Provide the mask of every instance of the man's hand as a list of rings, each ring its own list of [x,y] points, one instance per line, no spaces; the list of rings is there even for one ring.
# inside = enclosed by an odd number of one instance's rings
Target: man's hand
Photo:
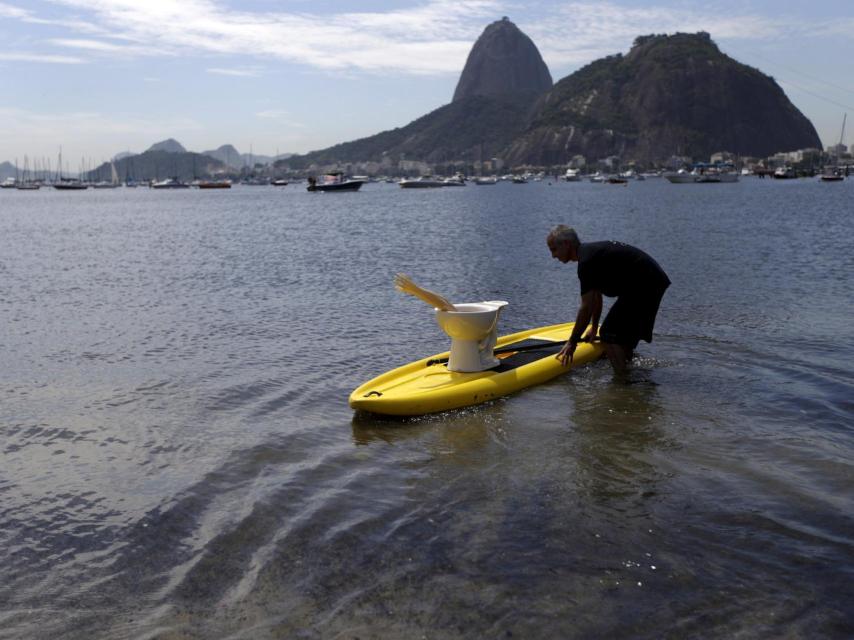
[[[596,338],[598,331],[598,326],[594,324],[590,324],[585,332],[584,336],[581,339],[582,342],[593,342]]]
[[[570,338],[559,353],[555,357],[560,361],[561,365],[565,367],[572,363],[574,353],[578,344]]]

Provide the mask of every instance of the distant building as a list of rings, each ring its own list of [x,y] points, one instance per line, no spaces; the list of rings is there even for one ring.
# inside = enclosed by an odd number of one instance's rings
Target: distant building
[[[430,166],[425,162],[410,160],[400,160],[398,164],[398,170],[409,173],[428,174],[430,171]]]
[[[826,151],[831,155],[838,155],[847,154],[848,148],[843,144],[832,145],[827,147]]]
[[[710,157],[710,164],[733,163],[736,161],[736,155],[730,152],[724,151],[723,151],[712,154]]]

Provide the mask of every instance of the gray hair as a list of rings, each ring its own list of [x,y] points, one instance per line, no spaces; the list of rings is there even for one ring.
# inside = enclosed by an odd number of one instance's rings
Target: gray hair
[[[576,231],[571,227],[562,224],[554,227],[549,233],[546,240],[553,240],[559,242],[568,242],[577,249],[580,245],[580,240]]]

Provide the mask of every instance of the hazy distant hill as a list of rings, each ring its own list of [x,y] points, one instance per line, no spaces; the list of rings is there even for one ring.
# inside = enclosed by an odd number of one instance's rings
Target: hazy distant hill
[[[130,179],[141,181],[174,177],[187,181],[202,177],[223,173],[227,171],[227,167],[220,161],[205,155],[189,152],[178,153],[160,150],[153,151],[149,150],[141,154],[127,157],[114,162],[119,179],[123,181]],[[87,179],[98,181],[109,181],[111,177],[111,170],[110,163],[105,163],[86,175]]]
[[[0,162],[0,180],[4,180],[9,177],[16,177],[17,172],[15,165],[7,161],[2,161],[4,162]]]
[[[505,153],[509,163],[560,164],[578,153],[592,160],[614,155],[643,162],[660,162],[675,154],[707,159],[713,152],[728,151],[742,155],[765,157],[776,152],[822,146],[814,126],[790,101],[772,78],[723,54],[707,33],[640,36],[627,55],[616,55],[597,60],[555,84],[554,88],[539,99],[530,127]]]
[[[225,144],[214,150],[203,151],[202,154],[215,158],[235,169],[239,169],[245,166],[253,166],[256,164],[270,164],[279,159],[285,159],[290,157],[294,154],[289,153],[272,156],[261,155],[246,153],[241,154],[232,144]]]
[[[172,153],[184,153],[188,151],[177,141],[174,139],[170,138],[168,139],[154,144],[146,151],[162,151]]]

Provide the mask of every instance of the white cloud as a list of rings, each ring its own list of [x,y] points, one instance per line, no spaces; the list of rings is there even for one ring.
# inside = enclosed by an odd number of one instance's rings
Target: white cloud
[[[99,40],[85,39],[67,39],[59,38],[46,41],[51,45],[83,50],[96,53],[101,53],[127,55],[131,56],[136,55],[151,55],[155,53],[148,48],[123,44],[117,44]]]
[[[231,76],[242,77],[257,77],[261,75],[261,70],[257,68],[207,68],[206,72],[211,74]]]
[[[60,38],[52,41],[54,45],[85,50],[92,54],[225,56],[289,62],[323,70],[440,74],[460,72],[472,45],[487,23],[508,14],[534,40],[547,62],[556,71],[627,49],[636,36],[654,33],[709,31],[716,40],[769,40],[801,35],[835,34],[854,28],[851,19],[807,21],[780,13],[771,17],[753,12],[748,4],[743,9],[707,4],[647,4],[639,8],[613,0],[604,2],[582,1],[556,2],[531,0],[521,3],[515,0],[423,0],[414,6],[389,10],[321,14],[296,11],[250,11],[231,8],[222,0],[54,0],[54,4],[74,12],[65,19],[53,16],[48,20],[34,16],[33,12],[0,1],[0,15],[32,22],[64,26],[71,31],[97,33],[101,39]],[[257,75],[256,70],[232,67],[213,67],[207,72],[237,76]],[[103,38],[127,41],[128,45],[112,44]]]
[[[72,130],[75,135],[101,135],[137,133],[141,131],[151,132],[152,137],[162,136],[171,137],[181,132],[203,130],[202,126],[191,118],[182,117],[168,118],[142,116],[131,114],[112,114],[97,112],[38,112],[15,108],[0,107],[0,120],[14,122],[14,133],[16,137],[30,137],[59,141]]]
[[[276,119],[284,118],[289,116],[289,112],[282,110],[271,109],[273,110],[267,110],[256,113],[256,116],[261,118]]]
[[[417,73],[457,72],[461,69],[472,43],[482,30],[485,21],[500,17],[503,2],[499,0],[428,0],[417,7],[383,12],[358,12],[318,15],[314,13],[250,12],[229,9],[223,3],[212,0],[151,0],[141,3],[136,0],[54,0],[87,16],[112,38],[125,38],[156,52],[221,54],[272,58],[325,69],[374,71],[389,70]]]
[[[25,19],[30,17],[30,13],[23,9],[4,3],[0,3],[0,17],[5,17],[19,19]]]
[[[7,61],[60,64],[83,64],[87,61],[77,57],[37,53],[15,52],[0,52],[0,62]]]
[[[778,38],[796,28],[798,24],[784,18],[722,12],[718,7],[708,4],[669,6],[646,5],[642,8],[632,8],[612,2],[571,2],[553,6],[551,15],[530,25],[519,25],[535,42],[549,65],[554,68],[583,64],[603,56],[626,51],[637,36],[658,33],[693,32],[708,31],[715,40],[738,39],[756,40]]]

